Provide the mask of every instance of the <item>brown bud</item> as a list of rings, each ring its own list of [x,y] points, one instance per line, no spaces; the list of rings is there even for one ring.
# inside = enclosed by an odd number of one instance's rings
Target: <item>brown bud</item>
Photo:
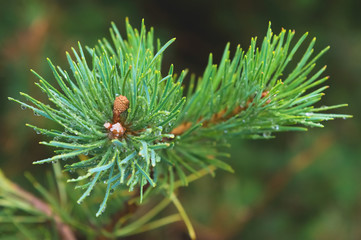
[[[127,98],[127,97],[121,95],[117,97],[116,97],[114,101],[113,114],[113,123],[121,122],[120,121],[120,114],[121,114],[126,111],[129,107],[129,101]]]

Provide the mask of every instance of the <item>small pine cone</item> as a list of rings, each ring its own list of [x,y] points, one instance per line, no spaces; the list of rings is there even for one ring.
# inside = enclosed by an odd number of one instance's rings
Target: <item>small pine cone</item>
[[[124,113],[129,107],[129,101],[127,98],[127,97],[121,95],[117,97],[116,97],[114,101],[113,114],[113,123],[121,122],[120,121],[121,119],[120,114]]]

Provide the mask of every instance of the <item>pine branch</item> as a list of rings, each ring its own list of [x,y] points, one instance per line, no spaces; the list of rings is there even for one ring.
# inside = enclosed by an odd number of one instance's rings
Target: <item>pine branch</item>
[[[202,117],[200,117],[197,121],[197,123],[202,122],[202,127],[207,127],[210,125],[214,125],[228,120],[231,118],[236,116],[247,109],[252,103],[253,102],[253,98],[249,98],[246,103],[245,106],[236,106],[230,113],[227,108],[227,107],[217,113],[213,114],[211,118],[203,121]],[[175,135],[181,135],[183,134],[192,127],[192,122],[183,122],[183,123],[172,130],[171,133]],[[263,98],[267,96],[269,92],[267,91],[263,91],[265,92],[262,92],[261,98]],[[270,103],[270,101],[267,101],[266,104]]]
[[[15,197],[16,198],[25,203],[25,204],[42,213],[46,216],[51,220],[55,221],[56,228],[59,234],[63,240],[74,240],[76,239],[75,235],[69,225],[63,222],[61,218],[54,212],[51,206],[42,200],[38,198],[32,194],[26,191],[18,185],[8,180],[3,175],[0,171],[0,176],[2,184],[2,195],[5,194],[6,189],[9,189],[9,194],[13,196],[13,202]],[[17,201],[19,200],[14,200]]]
[[[219,64],[214,64],[212,54],[202,77],[197,80],[192,78],[187,93],[183,93],[182,83],[188,72],[184,71],[177,77],[173,72],[172,65],[165,76],[161,68],[163,52],[176,40],[172,39],[162,46],[158,40],[156,46],[153,35],[153,28],[147,31],[143,20],[140,30],[134,29],[126,19],[126,38],[124,40],[113,22],[110,31],[112,42],[102,38],[94,48],[78,46],[78,50],[72,49],[72,55],[66,53],[71,74],[47,60],[60,89],[53,86],[38,74],[33,71],[40,81],[36,84],[49,98],[51,105],[40,102],[27,94],[21,93],[31,104],[9,98],[34,112],[57,123],[62,130],[50,130],[27,124],[37,132],[49,136],[52,140],[41,144],[57,148],[54,156],[33,163],[38,164],[66,160],[65,171],[77,172],[78,177],[67,181],[79,183],[77,187],[85,191],[78,201],[80,203],[89,196],[99,183],[106,183],[104,196],[96,216],[100,215],[105,209],[109,197],[113,192],[123,190],[125,186],[130,192],[139,188],[140,201],[154,189],[167,189],[168,196],[172,196],[175,183],[188,184],[187,174],[194,174],[210,165],[232,172],[232,168],[222,159],[229,154],[219,150],[227,145],[227,138],[272,138],[272,133],[284,131],[303,131],[310,127],[324,127],[320,122],[338,118],[349,118],[349,115],[322,113],[320,112],[344,106],[313,107],[321,98],[326,87],[322,85],[329,77],[322,77],[326,67],[316,69],[316,61],[326,52],[328,47],[313,57],[314,38],[310,43],[293,69],[289,65],[308,35],[304,34],[296,43],[292,42],[295,32],[282,29],[279,35],[274,35],[269,25],[266,36],[258,48],[256,38],[252,39],[248,51],[243,51],[239,45],[231,59],[228,43]],[[87,156],[82,160],[69,162],[77,156]]]

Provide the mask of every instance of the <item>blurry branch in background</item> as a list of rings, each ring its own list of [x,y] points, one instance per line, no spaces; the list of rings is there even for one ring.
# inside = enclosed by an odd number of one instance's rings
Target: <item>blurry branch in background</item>
[[[49,20],[46,16],[42,16],[37,18],[38,19],[33,20],[29,27],[18,32],[14,35],[5,40],[4,47],[2,47],[2,53],[5,59],[15,61],[22,57],[23,53],[30,57],[29,61],[33,61],[39,56],[39,52],[42,47],[44,47],[44,42],[47,36],[49,28]]]
[[[150,203],[139,205],[139,197],[134,194],[127,191],[122,193],[131,197],[126,201],[119,201],[127,206],[121,211],[117,210],[105,220],[106,216],[99,220],[99,225],[94,225],[94,219],[81,220],[81,216],[78,216],[76,211],[87,212],[92,217],[93,212],[84,205],[85,204],[73,206],[72,202],[65,200],[68,198],[74,198],[74,196],[68,195],[70,186],[64,183],[64,179],[59,176],[59,163],[53,163],[54,174],[56,178],[56,182],[50,183],[49,189],[46,189],[29,174],[25,174],[34,187],[41,195],[41,197],[37,197],[6,178],[0,170],[0,223],[4,224],[13,224],[16,228],[17,233],[13,234],[14,238],[41,239],[46,238],[42,234],[36,232],[38,224],[44,224],[48,228],[47,224],[54,223],[55,230],[62,240],[76,240],[75,233],[80,231],[87,238],[94,238],[100,240],[110,239],[138,234],[168,225],[175,222],[184,221],[191,237],[195,240],[195,232],[185,211],[174,192],[170,198],[165,198],[158,202],[151,201]],[[190,183],[209,174],[214,174],[215,166],[207,166],[206,168],[187,176],[187,181]],[[171,204],[169,203],[173,203],[178,212],[165,216],[156,217]],[[182,186],[181,181],[175,181],[173,188],[175,192]],[[95,192],[95,200],[100,196],[98,191],[98,196]],[[120,194],[116,198],[121,198]],[[166,189],[170,186],[164,186]]]
[[[265,208],[265,206],[277,196],[286,186],[289,181],[297,174],[301,171],[313,164],[315,160],[332,146],[334,142],[334,138],[330,135],[323,135],[316,139],[311,147],[300,153],[291,159],[288,165],[287,165],[272,177],[267,185],[265,193],[263,199],[252,209],[256,213]]]
[[[265,209],[284,189],[287,185],[293,178],[297,174],[307,168],[311,165],[334,144],[334,136],[327,134],[318,137],[313,143],[311,147],[307,148],[292,158],[286,166],[282,169],[276,173],[271,178],[265,188],[264,194],[260,200],[252,206],[248,206],[247,208],[241,210],[240,214],[238,219],[234,220],[234,224],[228,228],[229,230],[225,232],[222,236],[229,236],[224,238],[227,239],[240,233],[249,222],[256,217],[261,214]],[[227,229],[226,227],[223,229]]]
[[[57,230],[62,239],[67,240],[75,240],[76,238],[69,225],[65,224],[55,211],[54,212],[51,206],[42,200],[38,198],[32,194],[26,191],[18,185],[12,182],[6,178],[0,169],[0,206],[6,208],[10,208],[14,210],[20,210],[35,216],[37,215],[39,220],[43,219],[45,223],[45,221],[54,221],[56,225]],[[26,219],[32,217],[28,216],[16,217],[12,216],[14,222],[18,220],[26,222]],[[0,222],[4,222],[5,218],[3,214],[0,218]],[[46,217],[45,220],[42,215]]]

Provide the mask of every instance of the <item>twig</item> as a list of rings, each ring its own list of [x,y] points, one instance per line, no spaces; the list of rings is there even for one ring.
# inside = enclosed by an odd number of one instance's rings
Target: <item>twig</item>
[[[111,221],[106,225],[102,228],[107,232],[113,232],[115,229],[115,227],[119,220],[124,217],[135,212],[138,209],[139,205],[138,205],[134,202],[129,204],[129,201],[125,201],[124,204],[125,208],[121,211],[117,212],[111,216]],[[100,240],[104,240],[107,239],[107,236],[100,236],[96,239]]]
[[[113,235],[117,237],[121,237],[130,235],[140,227],[147,223],[155,216],[160,212],[166,207],[168,206],[171,201],[170,199],[166,198],[165,198],[150,210],[146,213],[134,221],[125,226],[120,229],[118,229],[114,230]]]
[[[171,199],[173,203],[177,209],[179,213],[179,214],[182,218],[187,228],[189,236],[192,240],[195,240],[196,238],[195,230],[194,229],[192,224],[189,218],[182,205],[174,193],[172,193],[171,198]]]
[[[73,232],[69,226],[63,222],[59,216],[55,213],[49,205],[40,199],[36,197],[32,194],[26,191],[16,184],[12,182],[9,182],[10,185],[21,198],[26,201],[32,206],[36,209],[43,213],[50,218],[54,220],[58,232],[62,238],[64,240],[76,240],[75,234]]]
[[[244,111],[248,109],[248,108],[252,103],[254,99],[253,97],[250,97],[244,106],[238,106],[233,109],[230,113],[226,114],[228,109],[223,109],[217,113],[213,114],[211,118],[203,121],[203,123],[202,127],[206,127],[212,124],[216,124],[222,122],[223,122]],[[192,125],[192,123],[190,122],[183,122],[183,123],[173,129],[171,133],[175,135],[180,135],[187,131]],[[266,97],[269,93],[269,91],[263,91],[261,97],[262,98]],[[196,121],[198,122],[202,121],[202,117]],[[267,105],[270,101],[271,100],[267,100]]]
[[[129,214],[134,213],[138,208],[140,206],[133,202],[133,203],[129,204],[129,201],[126,201],[124,210],[120,211],[116,213],[111,217],[111,221],[106,225],[102,228],[107,232],[112,232],[116,230],[115,227],[121,218],[122,218]],[[194,173],[189,175],[187,179],[189,183],[208,174],[213,173],[216,169],[217,168],[212,165],[207,166],[209,167],[199,170],[195,175]],[[182,184],[180,180],[179,180],[174,183],[174,189],[178,188],[182,186]],[[97,238],[99,240],[104,240],[108,237],[104,235]],[[144,225],[144,230],[148,227],[154,225]],[[137,192],[132,195],[134,196],[139,195],[139,192]],[[157,224],[160,222],[154,222],[156,223],[151,223],[153,224]]]

